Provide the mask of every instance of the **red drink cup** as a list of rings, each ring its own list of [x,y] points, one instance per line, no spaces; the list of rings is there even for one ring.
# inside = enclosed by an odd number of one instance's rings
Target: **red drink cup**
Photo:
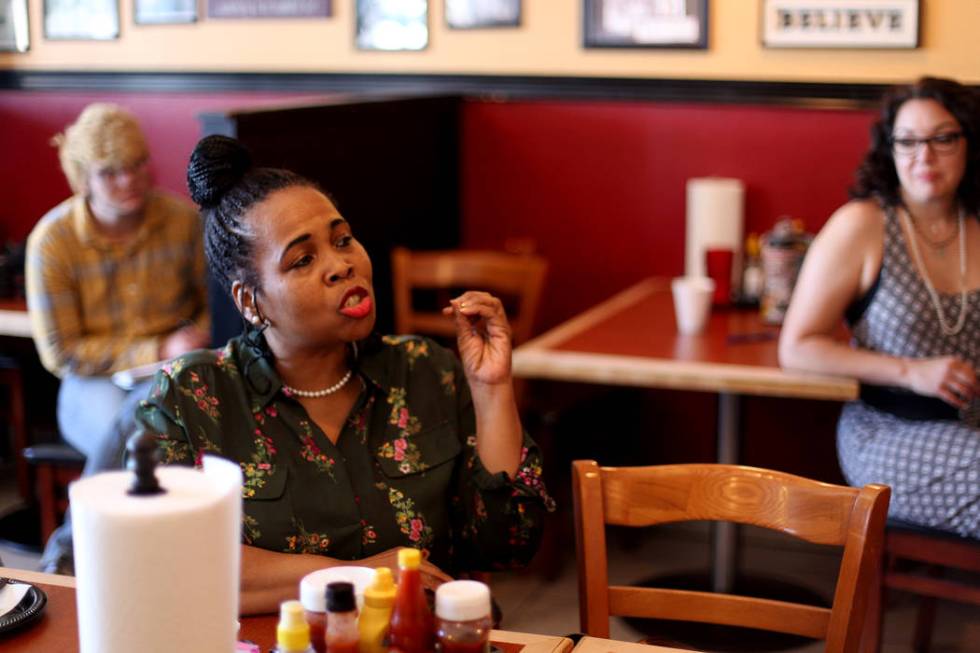
[[[707,276],[715,282],[715,287],[712,304],[717,305],[725,305],[729,303],[731,298],[731,286],[733,269],[734,253],[732,249],[722,248],[710,248],[705,250],[705,267]]]

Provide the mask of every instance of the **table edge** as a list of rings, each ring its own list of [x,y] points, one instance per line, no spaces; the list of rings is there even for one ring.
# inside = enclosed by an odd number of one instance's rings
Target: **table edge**
[[[734,364],[658,359],[644,359],[628,356],[534,349],[514,352],[512,363],[513,376],[517,377],[668,389],[734,393],[775,397],[788,397],[848,401],[858,398],[859,384],[855,379],[819,375],[788,371],[784,369]]]
[[[57,575],[34,571],[4,567],[0,567],[0,577],[24,581],[35,584],[40,584],[72,588],[76,588],[76,579],[72,576]]]
[[[612,315],[640,301],[652,293],[668,287],[669,282],[661,277],[649,277],[620,292],[608,299],[549,330],[537,337],[532,339],[515,349],[514,353],[536,350],[545,350],[557,344],[565,341],[579,334]]]

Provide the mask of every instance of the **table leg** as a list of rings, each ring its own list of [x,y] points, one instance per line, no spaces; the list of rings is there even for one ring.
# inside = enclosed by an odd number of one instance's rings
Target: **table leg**
[[[731,592],[734,582],[737,548],[737,525],[730,522],[717,522],[714,526],[712,548],[712,576],[711,580],[712,590],[717,593],[726,593]],[[735,393],[719,392],[717,447],[717,462],[724,464],[737,464],[738,460],[740,397]]]

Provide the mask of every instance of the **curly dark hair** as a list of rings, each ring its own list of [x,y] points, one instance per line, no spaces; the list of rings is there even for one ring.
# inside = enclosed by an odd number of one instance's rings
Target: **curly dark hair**
[[[871,126],[871,144],[857,171],[855,185],[849,190],[851,198],[860,199],[876,198],[883,206],[896,206],[901,204],[900,185],[896,172],[891,139],[895,120],[899,110],[906,101],[914,99],[930,99],[939,103],[957,120],[964,135],[967,148],[967,159],[965,171],[957,192],[960,203],[969,214],[977,215],[980,208],[980,109],[980,99],[975,91],[953,80],[924,76],[913,84],[894,88],[884,97],[881,113],[878,120]]]
[[[275,191],[296,186],[307,186],[320,190],[315,183],[288,170],[254,167],[247,149],[240,141],[225,136],[211,135],[199,141],[190,158],[187,173],[188,186],[192,200],[200,206],[205,223],[205,251],[210,269],[230,294],[232,282],[238,279],[255,289],[259,289],[259,278],[254,266],[252,233],[242,218],[249,209]]]

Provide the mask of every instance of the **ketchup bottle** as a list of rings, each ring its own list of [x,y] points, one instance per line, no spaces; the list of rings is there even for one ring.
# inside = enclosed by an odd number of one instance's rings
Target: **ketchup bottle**
[[[390,649],[391,653],[430,653],[434,648],[433,643],[434,621],[424,591],[420,575],[421,555],[419,550],[411,548],[401,548],[398,553],[399,581],[390,624],[389,637]]]

